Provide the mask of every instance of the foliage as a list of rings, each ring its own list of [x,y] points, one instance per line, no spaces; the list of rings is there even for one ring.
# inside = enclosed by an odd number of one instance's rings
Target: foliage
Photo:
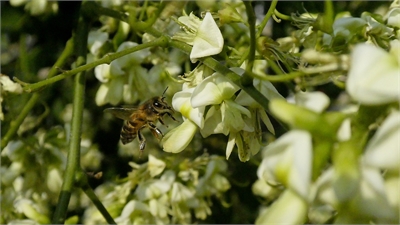
[[[326,2],[175,1],[171,2],[135,1],[85,1],[81,3],[13,0],[2,4],[2,63],[0,107],[1,131],[1,223],[17,224],[24,223],[79,223],[92,224],[107,223],[130,224],[249,223],[263,224],[338,223],[399,223],[400,175],[400,113],[399,109],[400,93],[400,2]],[[165,118],[166,126],[157,126],[165,135],[160,143],[147,128],[143,129],[148,145],[141,156],[137,139],[125,146],[118,141],[122,122],[103,112],[106,107],[118,105],[138,105],[154,96],[160,96],[168,86],[165,97],[175,111],[176,122]]]

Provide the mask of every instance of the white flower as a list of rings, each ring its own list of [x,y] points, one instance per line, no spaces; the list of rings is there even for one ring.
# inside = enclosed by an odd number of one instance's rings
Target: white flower
[[[369,105],[373,105],[384,104],[399,101],[400,97],[400,90],[399,86],[400,80],[400,52],[395,50],[394,49],[392,54],[387,52],[382,49],[372,45],[366,44],[359,44],[354,49],[351,56],[351,67],[348,76],[346,88],[347,91],[354,100],[358,101],[362,104]],[[394,44],[392,47],[397,48],[398,46]]]
[[[117,78],[111,79],[109,82],[101,84],[96,94],[95,100],[97,105],[100,106],[109,103],[113,105],[117,105],[121,100],[123,93],[123,89],[122,87],[124,86],[125,80],[122,76]]]
[[[281,183],[296,193],[304,199],[308,198],[311,179],[312,150],[311,135],[307,132],[298,130],[291,130],[272,143],[265,147],[263,154],[263,160],[257,172],[258,178],[270,183]]]
[[[387,169],[393,171],[399,171],[400,167],[400,143],[399,139],[400,135],[400,111],[394,111],[388,116],[382,124],[369,142],[367,146],[365,151],[364,160],[365,164],[382,169]]]
[[[254,224],[302,224],[306,222],[308,208],[308,204],[304,199],[300,197],[294,192],[289,189],[287,189],[272,205],[262,211],[256,220]]]
[[[225,161],[220,158],[214,157],[207,165],[206,172],[203,177],[200,178],[196,187],[196,194],[197,196],[201,196],[213,194],[217,194],[219,192],[224,192],[230,188],[231,187],[229,182],[227,178],[219,174],[222,172],[226,172],[227,166],[226,161]]]
[[[208,203],[204,200],[203,199],[199,199],[199,203],[197,207],[194,208],[195,212],[195,217],[199,219],[205,220],[207,217],[207,216],[212,214],[211,210]]]
[[[354,194],[348,199],[344,200],[346,206],[341,210],[342,205],[339,203],[342,201],[339,196],[342,195],[338,189],[335,189],[335,172],[333,167],[330,168],[323,173],[319,178],[316,183],[315,189],[317,190],[315,195],[318,201],[331,206],[339,212],[336,216],[335,223],[343,224],[348,223],[365,223],[369,222],[380,223],[394,223],[398,221],[398,208],[393,207],[391,206],[386,192],[384,180],[379,169],[364,165],[361,164],[359,168],[361,175],[361,179]],[[393,192],[393,196],[397,196]],[[359,220],[362,218],[366,218],[363,220]],[[345,190],[345,185],[342,190]]]
[[[350,139],[351,137],[351,120],[352,119],[348,118],[344,120],[341,125],[337,132],[337,139],[340,141],[346,141]]]
[[[254,113],[251,109],[251,117],[258,120],[261,119],[266,126],[268,130],[273,134],[275,134],[275,130],[264,108],[258,103],[249,95],[244,91],[242,90],[238,95],[234,101],[240,105],[245,106],[257,109]],[[256,89],[260,91],[268,100],[275,99],[284,99],[279,93],[276,89],[271,82],[267,81],[268,80],[253,79],[253,84]],[[242,75],[244,71],[242,68],[231,68],[231,70],[240,75]],[[260,68],[264,68],[261,63],[256,63],[255,65],[258,70],[263,70]],[[259,123],[259,120],[254,122]]]
[[[103,32],[99,30],[95,30],[97,31],[90,31],[88,37],[88,47],[91,53],[96,56],[98,55],[100,49],[103,45],[108,39],[108,34],[107,32]]]
[[[163,150],[167,152],[176,153],[178,153],[185,149],[190,143],[194,136],[198,128],[195,123],[188,119],[186,119],[182,124],[168,132],[164,137],[162,141],[163,141]]]
[[[1,92],[8,92],[18,94],[22,93],[23,90],[20,84],[14,82],[10,79],[11,78],[2,74],[0,74],[0,80]]]
[[[110,65],[100,65],[95,68],[95,75],[98,80],[102,82],[101,86],[99,88],[95,98],[96,104],[100,106],[109,103],[113,105],[117,104],[122,100],[128,103],[132,103],[142,96],[138,94],[143,93],[148,94],[148,88],[147,84],[150,76],[147,76],[148,73],[146,69],[140,66],[140,65],[150,53],[149,49],[145,49],[127,55],[117,59],[110,63]],[[137,43],[131,42],[124,42],[119,46],[118,51],[119,52],[123,50],[137,46]]]
[[[172,101],[172,105],[175,110],[181,113],[184,117],[189,119],[195,123],[198,127],[202,128],[204,125],[204,119],[203,117],[205,106],[193,107],[191,103],[192,94],[195,89],[193,88],[189,88],[176,93],[174,94]]]
[[[194,191],[190,189],[181,183],[177,182],[174,182],[172,185],[170,196],[171,203],[172,202],[178,202],[187,201],[194,197]]]
[[[315,91],[317,92],[299,92],[295,94],[295,97],[296,105],[302,106],[311,110],[315,112],[320,113],[324,111],[328,106],[330,101],[328,96],[321,92]]]
[[[224,40],[222,35],[210,12],[207,12],[202,22],[198,18],[191,13],[189,16],[181,16],[178,20],[184,32],[177,32],[173,37],[173,39],[179,40],[187,43],[193,46],[190,56],[191,61],[195,63],[199,57],[200,58],[208,56],[217,54],[221,52],[224,44]]]
[[[115,60],[110,63],[110,73],[114,76],[120,75],[124,75],[125,74],[124,69],[130,68],[133,65],[137,65],[141,64],[144,60],[144,59],[150,55],[150,50],[148,49],[144,49],[129,54]],[[138,44],[134,42],[123,42],[118,48],[117,52],[118,52],[137,46]]]
[[[214,73],[214,74],[204,79],[195,89],[192,96],[191,102],[193,107],[198,107],[210,105],[219,104],[224,100],[229,99],[233,96],[235,92],[239,90],[239,87],[223,75],[219,73]]]
[[[135,193],[137,196],[139,200],[143,201],[149,199],[157,198],[161,196],[163,194],[170,190],[171,186],[171,183],[167,181],[159,180],[147,180],[139,185],[136,190]]]
[[[185,81],[185,85],[188,87],[195,87],[203,81],[204,77],[207,77],[213,73],[214,71],[209,68],[203,64],[202,64],[198,66],[193,70],[188,73],[186,73],[182,76],[182,80]]]
[[[164,161],[160,160],[153,156],[154,155],[149,154],[149,158],[147,166],[151,177],[154,177],[162,173],[165,168],[166,164]]]
[[[274,187],[272,186],[263,180],[259,179],[252,185],[252,191],[254,194],[262,197],[269,200],[269,199],[273,199],[277,197],[281,193],[279,189],[280,188]]]
[[[149,202],[149,210],[151,214],[155,217],[167,218],[167,216],[169,201],[168,196],[165,194],[158,199],[151,199]]]
[[[193,107],[204,107],[208,105],[213,105],[208,111],[205,120],[205,124],[201,131],[204,138],[211,134],[220,133],[227,135],[231,132],[237,132],[243,129],[245,126],[243,115],[251,117],[250,111],[244,107],[238,104],[231,99],[239,88],[226,77],[218,73],[215,73],[203,80],[195,89],[192,94],[191,103]]]
[[[395,208],[395,210],[399,211],[400,207],[400,194],[398,190],[400,190],[400,177],[395,175],[385,179],[385,189],[387,197],[388,200],[391,207]]]
[[[2,74],[0,74],[0,120],[2,120],[4,119],[4,115],[2,111],[2,107],[1,104],[3,100],[3,96],[5,92],[15,93],[18,94],[22,93],[23,90],[20,84],[13,82],[9,77]]]
[[[134,200],[132,200],[127,203],[122,211],[121,215],[119,217],[115,218],[115,220],[118,224],[125,222],[123,223],[129,224],[131,215],[136,211],[138,211],[141,213],[145,212],[149,212],[149,208],[148,205],[142,202]]]
[[[174,94],[172,101],[172,105],[175,110],[179,112],[183,115],[184,122],[182,124],[168,132],[163,139],[163,147],[164,151],[168,152],[177,153],[182,151],[189,145],[195,134],[198,129],[204,127],[204,118],[203,116],[205,107],[203,106],[198,107],[194,108],[191,103],[191,99],[194,88],[185,88],[181,91]]]
[[[47,185],[50,190],[54,193],[58,193],[60,191],[62,184],[62,178],[59,170],[53,168],[48,171],[47,180]]]
[[[386,18],[387,16],[387,25],[395,27],[400,28],[400,8],[393,8],[387,13]]]
[[[261,118],[265,112],[265,111],[261,109],[250,109],[251,117],[246,116],[243,121],[244,121],[244,125],[240,131],[237,131],[231,128],[230,131],[228,141],[226,149],[226,159],[229,158],[234,146],[236,145],[238,150],[238,154],[240,161],[245,162],[249,160],[251,156],[257,154],[261,148],[261,127],[258,113],[262,112],[261,113]],[[268,122],[269,120],[267,116]],[[272,129],[273,132],[273,126]]]
[[[39,223],[45,224],[49,224],[50,223],[50,219],[44,213],[39,210],[40,207],[32,201],[28,199],[19,199],[14,202],[14,206],[17,212],[23,213],[24,215],[30,219],[34,220]]]
[[[224,40],[220,30],[219,29],[212,16],[211,13],[207,12],[197,32],[197,34],[194,40],[193,47],[190,56],[192,63],[196,62],[198,58],[200,58],[212,55],[219,54],[222,50],[224,44]]]

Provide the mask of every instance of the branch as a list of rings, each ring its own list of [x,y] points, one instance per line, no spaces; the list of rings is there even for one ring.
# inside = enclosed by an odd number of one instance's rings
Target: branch
[[[102,58],[91,63],[77,67],[77,68],[64,72],[54,77],[35,83],[31,84],[27,84],[15,78],[14,80],[19,83],[23,86],[24,91],[29,92],[36,91],[46,86],[66,78],[93,68],[99,65],[104,64],[110,64],[114,60],[121,57],[140,50],[151,47],[158,46],[166,46],[167,40],[163,37],[162,37],[155,40],[118,52],[111,54],[106,55]]]
[[[246,71],[251,72],[253,68],[255,57],[255,50],[256,40],[255,27],[256,17],[252,6],[250,1],[245,1],[243,2],[246,8],[246,12],[247,14],[249,27],[250,35],[250,39],[249,41],[250,45],[247,62],[246,69]],[[251,86],[253,85],[253,81],[252,77],[248,76],[247,74],[243,74],[242,78],[242,84],[245,86]]]
[[[258,31],[256,35],[256,37],[260,37],[262,32],[263,31],[265,27],[268,22],[268,21],[273,14],[275,10],[278,0],[272,0],[270,7],[262,22],[258,25]]]
[[[81,170],[80,169],[78,173],[77,171],[77,183],[85,193],[88,197],[93,203],[99,211],[104,217],[108,224],[116,224],[112,217],[104,206],[98,198],[91,187],[90,186],[88,182],[87,175],[88,174]]]
[[[85,72],[83,71],[75,76],[72,120],[71,131],[71,135],[68,152],[67,163],[62,186],[61,192],[59,196],[59,200],[51,223],[56,224],[64,223],[75,179],[76,172],[80,167],[80,149],[82,122],[84,105],[85,81]],[[77,65],[81,65],[85,64],[86,60],[87,42],[89,30],[89,20],[83,16],[82,11],[78,22],[75,40],[75,51],[78,57],[76,63]],[[84,3],[81,7],[85,7]]]

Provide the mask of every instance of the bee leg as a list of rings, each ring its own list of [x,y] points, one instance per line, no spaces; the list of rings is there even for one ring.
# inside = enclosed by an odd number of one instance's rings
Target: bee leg
[[[162,125],[166,126],[167,127],[169,126],[165,125],[165,124],[162,118],[163,115],[158,118],[158,119]]]
[[[172,115],[172,114],[168,112],[164,112],[166,113],[161,114],[159,118],[158,119],[162,125],[166,126],[167,127],[169,126],[165,125],[164,121],[163,120],[163,116],[166,114],[172,118],[173,120],[178,122]]]
[[[141,151],[143,151],[145,149],[146,145],[146,140],[142,133],[141,134],[141,130],[138,130],[137,135],[138,133],[138,138],[140,146],[139,144],[139,146]]]
[[[171,113],[167,112],[167,115],[171,117],[173,120],[178,122],[173,116]]]
[[[154,123],[150,122],[148,123],[149,125],[150,130],[154,136],[158,139],[161,139],[163,137],[163,133],[156,127]]]

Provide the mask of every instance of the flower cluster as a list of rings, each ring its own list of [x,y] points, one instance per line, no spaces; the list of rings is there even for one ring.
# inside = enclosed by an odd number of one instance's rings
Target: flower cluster
[[[191,72],[182,76],[183,81],[182,90],[174,95],[172,102],[173,108],[182,114],[184,121],[181,125],[170,131],[165,137],[163,141],[163,147],[165,151],[176,153],[180,152],[186,148],[198,129],[203,137],[207,137],[213,134],[223,134],[229,137],[226,149],[226,158],[229,158],[234,147],[236,145],[238,149],[238,153],[240,161],[248,161],[252,155],[256,154],[261,147],[261,135],[260,120],[265,123],[270,132],[275,133],[272,125],[267,115],[260,105],[244,92],[235,84],[221,73],[211,71],[204,65],[200,64]],[[217,54],[221,52],[223,45],[223,37],[211,14],[208,11],[202,21],[192,14],[183,16],[178,19],[179,23],[182,27],[182,31],[176,33],[173,38],[187,43],[193,46],[190,58],[194,62],[198,58]],[[270,82],[254,79],[253,85],[269,99],[276,98],[282,98],[275,88]],[[231,68],[232,71],[242,76],[244,70],[240,68]],[[255,68],[259,70],[265,69],[265,64],[257,62]]]
[[[29,12],[32,16],[39,16],[45,14],[56,14],[58,11],[58,3],[53,1],[43,0],[34,0],[30,1],[26,0],[10,0],[10,4],[15,7],[23,6],[24,4],[24,9]]]
[[[0,174],[2,186],[1,192],[2,200],[2,214],[0,219],[2,224],[6,221],[11,224],[15,224],[28,223],[32,224],[39,223],[47,224],[51,223],[52,210],[57,203],[58,195],[61,190],[62,178],[66,166],[67,140],[70,130],[70,124],[72,108],[68,106],[64,111],[63,116],[65,127],[58,126],[47,130],[40,128],[33,135],[26,137],[22,140],[10,141],[1,153],[2,163],[0,170]],[[97,170],[100,166],[102,155],[97,148],[97,146],[92,143],[87,123],[83,126],[84,132],[81,142],[81,165],[84,170]],[[32,116],[27,118],[21,126],[19,132],[21,134],[32,130],[32,121],[39,121],[40,119]],[[66,219],[71,223],[78,223],[78,217],[73,216]],[[72,192],[72,199],[79,199],[79,192]],[[80,206],[79,201],[75,205]],[[87,111],[85,116],[88,117]]]
[[[161,56],[157,57],[151,54],[150,49],[143,49],[117,59],[108,64],[103,64],[96,67],[94,72],[96,77],[101,83],[96,95],[95,101],[98,106],[109,104],[115,105],[123,103],[128,104],[134,104],[147,99],[151,96],[158,96],[168,86],[172,86],[168,82],[170,75],[178,74],[181,70],[177,65],[179,56],[176,52],[172,51],[169,57],[165,57],[161,60]],[[138,43],[127,40],[127,37],[131,31],[129,25],[124,22],[118,22],[118,29],[112,40],[108,40],[111,32],[102,31],[107,28],[94,30],[89,33],[88,46],[90,53],[87,57],[92,60],[101,58],[109,48],[115,48],[117,53],[118,52],[137,46]],[[151,69],[147,69],[143,64],[152,63]],[[149,36],[143,35],[143,43],[147,40]],[[105,23],[104,27],[110,27],[114,24]],[[164,58],[170,58],[166,61]]]
[[[399,199],[400,178],[398,172],[400,168],[400,147],[398,143],[400,132],[400,112],[398,107],[400,96],[399,85],[400,55],[398,50],[399,42],[396,40],[391,42],[391,47],[389,53],[371,44],[360,44],[355,47],[351,55],[351,60],[346,89],[350,97],[361,105],[350,111],[343,108],[343,112],[325,112],[330,98],[319,92],[297,93],[294,99],[296,105],[280,100],[272,100],[270,107],[273,114],[289,125],[291,130],[263,149],[263,159],[257,173],[259,179],[253,186],[253,193],[275,202],[261,211],[255,224],[283,223],[296,224],[308,222],[315,223],[325,223],[333,220],[337,223],[396,223],[399,219],[399,202],[394,199]],[[365,127],[370,127],[377,123],[381,124],[370,140],[363,144],[366,140],[362,138]],[[377,118],[369,116],[377,112],[381,112],[379,108],[390,103],[391,107]],[[320,124],[329,124],[329,127],[321,127]],[[332,163],[327,162],[330,158]]]
[[[130,163],[133,169],[123,183],[117,184],[105,184],[100,186],[95,190],[102,202],[118,224],[186,224],[193,223],[195,219],[200,220],[204,220],[212,213],[210,208],[211,204],[210,198],[213,196],[224,202],[223,193],[230,189],[230,183],[224,175],[227,169],[227,165],[224,159],[217,156],[209,156],[205,154],[196,158],[192,161],[184,160],[180,163],[174,163],[180,167],[168,166],[172,164],[167,160],[164,161],[149,154],[149,161],[141,165]],[[94,224],[105,223],[104,219],[94,206],[90,206],[85,212],[84,221],[87,224]],[[191,218],[193,214],[195,218]]]
[[[0,88],[1,86],[0,95],[0,120],[4,120],[4,115],[2,109],[3,96],[5,96],[9,93],[14,94],[18,94],[22,93],[22,89],[21,85],[18,84],[13,82],[9,77],[2,74],[0,74]]]
[[[204,138],[213,134],[223,134],[230,137],[226,149],[226,158],[229,158],[234,146],[238,147],[240,161],[246,161],[250,159],[250,156],[258,152],[261,146],[261,136],[260,121],[263,121],[273,134],[274,131],[270,121],[264,110],[252,99],[247,94],[242,91],[238,95],[234,94],[241,90],[231,81],[223,75],[219,73],[213,73],[202,80],[198,79],[206,74],[197,71],[195,81],[201,80],[195,87],[189,87],[190,83],[184,83],[182,91],[175,94],[173,98],[173,107],[183,115],[184,123],[169,132],[165,137],[163,145],[165,151],[177,153],[183,150],[189,143],[198,129]],[[267,94],[267,98],[282,98],[270,82],[254,80],[254,84],[258,89]],[[180,133],[187,134],[181,137]],[[243,72],[240,68],[235,70]]]

